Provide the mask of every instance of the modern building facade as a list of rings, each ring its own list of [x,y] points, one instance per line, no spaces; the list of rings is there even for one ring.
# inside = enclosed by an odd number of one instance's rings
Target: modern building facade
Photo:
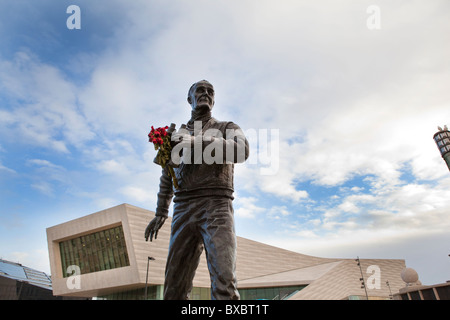
[[[446,282],[448,283],[443,283],[429,286],[421,285],[407,286],[400,289],[399,293],[395,294],[394,297],[397,300],[450,300],[450,282]]]
[[[23,265],[19,263],[0,259],[0,300],[55,300],[76,299],[78,298],[55,296],[53,296],[51,278],[46,273]]]
[[[171,218],[168,219],[158,233],[158,238],[152,242],[145,242],[144,231],[154,212],[126,204],[117,206],[48,228],[47,236],[54,295],[110,299],[162,299],[165,265],[169,242]],[[297,253],[240,237],[237,237],[237,262],[236,269],[239,291],[243,300],[268,299],[308,300],[315,299],[337,300],[344,299],[391,299],[405,284],[400,275],[405,266],[405,261],[400,259],[360,259],[360,265],[353,259],[340,259],[316,257]],[[195,300],[210,300],[210,281],[204,252],[194,280],[194,288],[189,298]]]
[[[401,274],[402,280],[406,283],[405,287],[401,288],[398,293],[393,296],[397,300],[450,300],[450,280],[445,283],[433,285],[422,285],[421,281],[419,281],[419,277],[417,273],[414,269],[410,268],[405,268]]]
[[[12,300],[53,299],[51,280],[49,276],[43,272],[24,266],[22,264],[0,259],[0,300]]]

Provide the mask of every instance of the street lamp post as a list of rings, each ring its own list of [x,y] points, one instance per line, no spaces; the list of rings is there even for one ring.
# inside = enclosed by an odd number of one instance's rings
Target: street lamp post
[[[147,300],[148,294],[147,296],[148,280],[149,265],[149,261],[151,260],[155,260],[155,258],[149,256],[147,262],[147,268],[146,279],[145,294],[145,300]]]
[[[358,266],[359,266],[361,275],[360,282],[361,280],[361,288],[364,288],[366,296],[367,301],[368,299],[368,295],[365,283],[363,274],[361,266],[359,257],[356,257],[358,258],[354,260],[356,261]]]
[[[392,293],[389,282],[387,279],[386,284],[389,289],[389,291],[390,293],[389,297],[392,301],[393,297]]]
[[[438,132],[434,134],[433,138],[440,152],[442,157],[446,163],[449,170],[450,170],[450,132],[447,127],[448,126],[444,126],[444,128],[438,127],[439,131]]]

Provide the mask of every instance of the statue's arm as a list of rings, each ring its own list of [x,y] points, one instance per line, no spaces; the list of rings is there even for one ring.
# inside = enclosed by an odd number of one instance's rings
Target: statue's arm
[[[154,235],[157,240],[157,235],[160,228],[161,228],[168,216],[169,207],[173,196],[172,179],[169,175],[167,167],[162,170],[162,172],[160,180],[159,191],[157,195],[157,206],[155,216],[150,222],[147,227],[145,231],[145,240],[148,241],[149,237],[151,242]]]
[[[221,138],[214,137],[210,143],[221,143],[223,148],[223,156],[225,161],[236,163],[243,163],[248,159],[249,155],[249,144],[241,128],[236,124],[232,122],[229,122],[226,128],[225,133]]]
[[[195,136],[190,135],[187,130],[177,132],[172,138],[177,146],[176,151],[180,150],[183,146],[191,149],[190,156],[191,156],[190,163],[197,163],[195,157],[201,156],[201,154],[197,156],[195,150],[197,143],[201,144],[202,151],[211,144],[213,144],[213,148],[222,148],[223,162],[242,163],[246,161],[249,155],[249,144],[241,128],[233,122],[228,122],[223,133],[216,129],[207,129],[203,135]]]
[[[157,195],[157,203],[156,212],[155,216],[161,216],[167,218],[170,204],[173,196],[173,189],[172,184],[173,184],[171,176],[169,174],[167,167],[165,167],[162,172],[160,179],[159,191]]]

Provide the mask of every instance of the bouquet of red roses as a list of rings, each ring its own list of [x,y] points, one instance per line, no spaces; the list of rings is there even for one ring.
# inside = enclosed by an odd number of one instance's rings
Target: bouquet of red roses
[[[178,185],[176,177],[172,167],[168,163],[171,157],[172,146],[171,143],[171,135],[175,130],[175,124],[171,123],[170,129],[168,126],[156,128],[156,129],[151,125],[151,130],[148,135],[149,141],[153,143],[155,148],[158,152],[154,161],[163,168],[168,167],[169,173],[172,178],[175,188],[178,189]]]

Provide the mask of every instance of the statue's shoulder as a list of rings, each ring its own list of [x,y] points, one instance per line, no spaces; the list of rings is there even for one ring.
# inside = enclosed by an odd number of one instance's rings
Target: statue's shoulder
[[[221,121],[215,118],[212,118],[211,121],[211,127],[217,128],[222,130],[231,129],[240,129],[239,126],[232,121]]]

